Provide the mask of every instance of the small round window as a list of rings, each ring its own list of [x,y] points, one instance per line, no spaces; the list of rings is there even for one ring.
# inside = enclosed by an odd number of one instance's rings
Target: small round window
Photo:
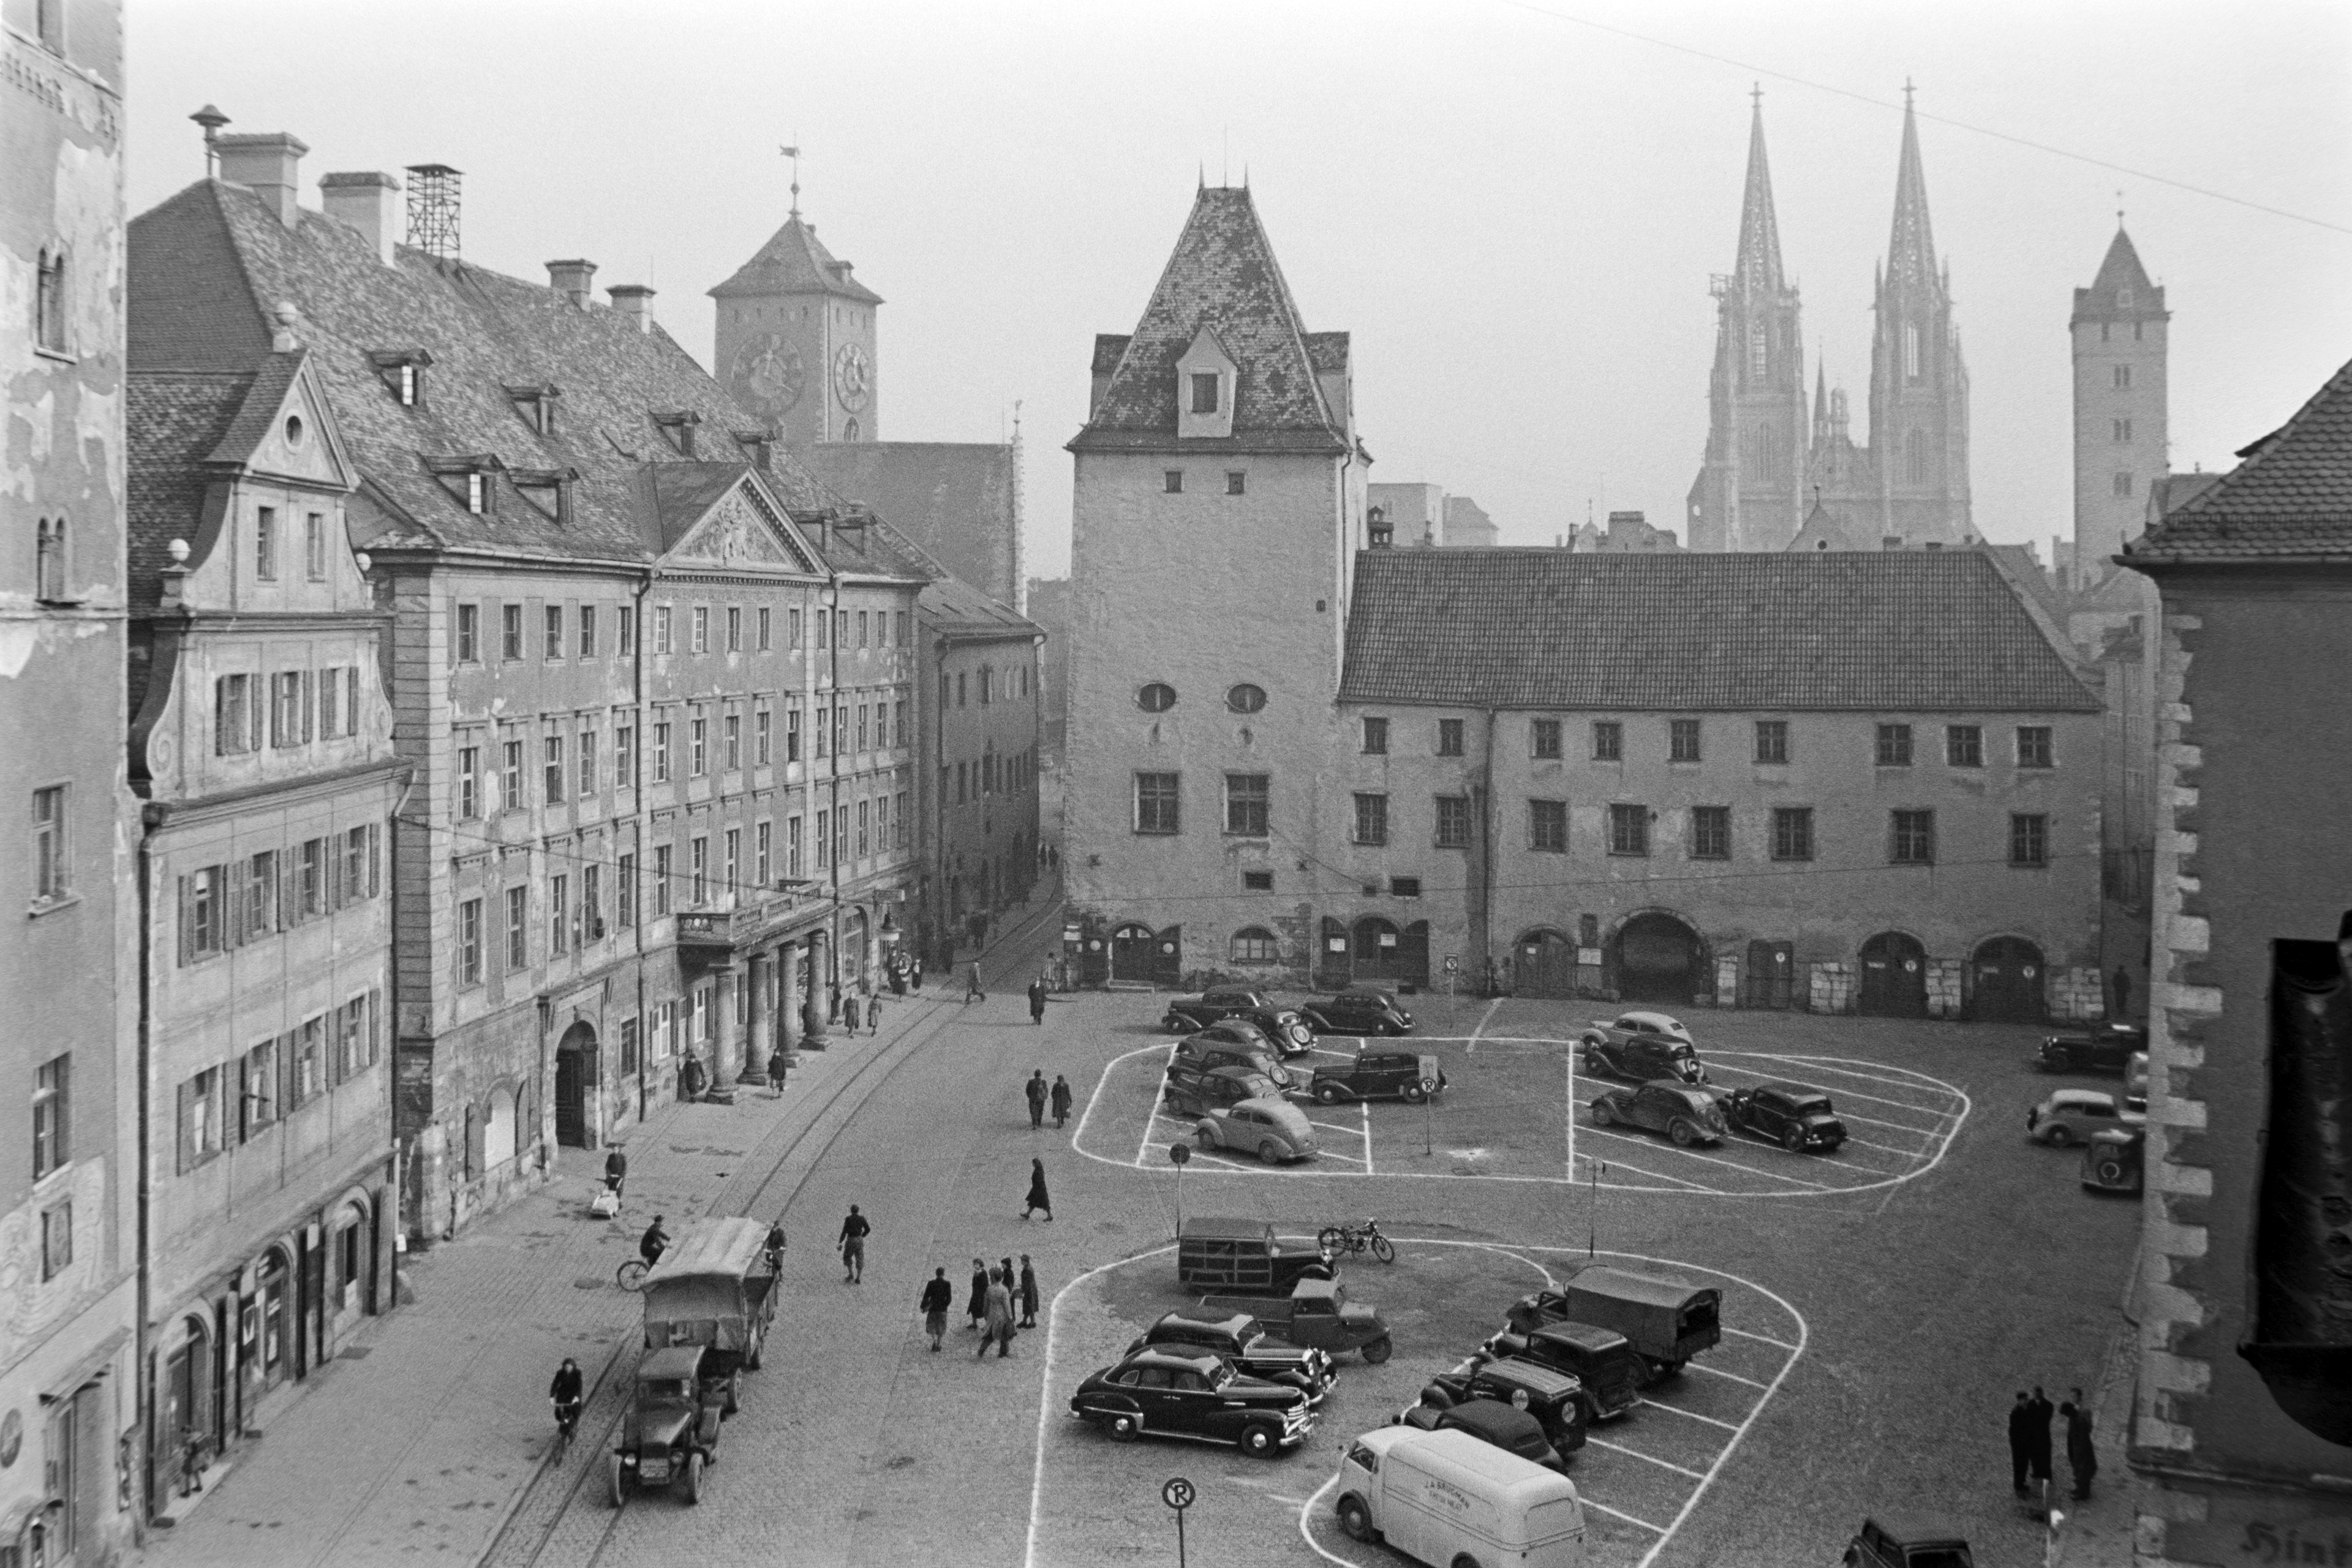
[[[284,436],[289,447],[299,448],[303,444],[307,435],[305,424],[299,415],[289,415],[284,423]]]
[[[1235,713],[1255,713],[1263,710],[1266,701],[1266,694],[1261,687],[1249,683],[1239,683],[1231,688],[1227,695],[1228,708]]]
[[[1139,706],[1148,712],[1163,712],[1172,707],[1176,700],[1176,693],[1172,686],[1160,682],[1152,682],[1141,687],[1138,694]]]

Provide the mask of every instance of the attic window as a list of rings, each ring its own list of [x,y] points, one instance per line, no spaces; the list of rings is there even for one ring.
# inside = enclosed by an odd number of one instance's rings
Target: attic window
[[[1196,415],[1213,415],[1220,411],[1221,375],[1213,371],[1191,374],[1191,412]]]
[[[424,406],[425,391],[425,369],[433,363],[432,355],[420,349],[373,351],[369,359],[398,405],[406,407]]]
[[[772,468],[772,452],[775,437],[772,432],[763,430],[732,432],[734,438],[746,456],[755,467],[764,471]]]
[[[569,523],[572,516],[572,488],[578,476],[575,469],[510,469],[509,475],[519,494],[544,515],[560,524]]]
[[[466,511],[477,515],[491,515],[495,510],[496,490],[493,477],[503,466],[494,454],[484,454],[428,460],[428,466]]]
[[[691,458],[696,455],[696,428],[701,421],[701,415],[690,410],[654,413],[651,417],[675,450],[683,457]]]
[[[556,406],[561,390],[552,384],[507,385],[504,390],[525,422],[538,434],[543,437],[553,437],[556,432]]]

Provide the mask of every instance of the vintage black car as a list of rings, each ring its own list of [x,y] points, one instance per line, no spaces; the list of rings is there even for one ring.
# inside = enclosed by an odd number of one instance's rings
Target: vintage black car
[[[2079,1032],[2050,1036],[2043,1040],[2037,1054],[2040,1068],[2050,1072],[2095,1071],[2123,1073],[2132,1054],[2147,1049],[2147,1029],[2135,1025],[2108,1022]]]
[[[1242,1375],[1297,1387],[1318,1405],[1325,1398],[1336,1376],[1332,1358],[1321,1349],[1295,1347],[1271,1337],[1255,1318],[1244,1314],[1217,1314],[1167,1312],[1128,1347],[1130,1353],[1157,1346],[1183,1352],[1212,1352]]]
[[[1433,1378],[1420,1395],[1422,1405],[1444,1408],[1479,1399],[1496,1400],[1533,1415],[1541,1425],[1548,1441],[1564,1457],[1586,1446],[1588,1426],[1582,1385],[1577,1377],[1550,1366],[1515,1358],[1493,1360],[1475,1357]]]
[[[1847,1138],[1845,1126],[1833,1113],[1830,1098],[1817,1091],[1784,1084],[1769,1083],[1731,1091],[1720,1097],[1722,1111],[1730,1127],[1778,1142],[1790,1152],[1834,1152]]]
[[[1666,1078],[1695,1085],[1709,1081],[1706,1070],[1688,1040],[1664,1034],[1630,1033],[1613,1029],[1606,1033],[1589,1032],[1580,1043],[1581,1067],[1586,1076],[1646,1081]]]
[[[1679,1146],[1717,1143],[1728,1130],[1718,1098],[1711,1091],[1672,1079],[1661,1079],[1634,1086],[1608,1089],[1591,1101],[1591,1114],[1595,1126],[1623,1125],[1664,1133]]]
[[[715,1460],[730,1379],[709,1364],[718,1353],[706,1345],[682,1344],[650,1352],[640,1361],[617,1445],[609,1460],[610,1494],[614,1507],[623,1506],[631,1489],[683,1483],[687,1501],[698,1504],[701,1498],[705,1468]]]
[[[1170,1068],[1162,1100],[1169,1114],[1183,1117],[1202,1117],[1213,1110],[1255,1098],[1280,1098],[1281,1089],[1252,1067],[1224,1066],[1203,1070],[1188,1066]]]
[[[1916,1520],[1890,1516],[1867,1518],[1842,1559],[1846,1568],[1973,1568],[1973,1558],[1965,1537],[1952,1525],[1941,1520]]]
[[[1397,1097],[1416,1105],[1433,1092],[1442,1092],[1448,1082],[1434,1056],[1403,1051],[1360,1048],[1353,1058],[1334,1065],[1316,1067],[1307,1089],[1318,1103],[1329,1105],[1346,1101]],[[1423,1089],[1424,1083],[1434,1083],[1435,1090]]]
[[[1580,1387],[1587,1426],[1621,1415],[1636,1405],[1646,1370],[1624,1333],[1584,1322],[1557,1321],[1533,1324],[1526,1333],[1507,1329],[1487,1339],[1478,1353],[1489,1359],[1517,1358],[1556,1368],[1577,1378]]]
[[[1146,1348],[1087,1376],[1069,1401],[1073,1415],[1123,1442],[1150,1432],[1233,1443],[1252,1456],[1270,1458],[1306,1440],[1317,1420],[1307,1395],[1297,1388],[1240,1375],[1212,1352]]]
[[[1243,988],[1212,988],[1196,997],[1178,997],[1169,1004],[1161,1025],[1169,1033],[1181,1035],[1195,1032],[1225,1018],[1263,1009],[1273,1010],[1275,1004],[1264,992]]]
[[[1373,1036],[1397,1036],[1412,1032],[1414,1018],[1389,994],[1375,989],[1350,987],[1326,998],[1309,1000],[1298,1011],[1318,1035]]]
[[[1530,1415],[1498,1401],[1481,1398],[1442,1407],[1420,1404],[1403,1410],[1391,1424],[1410,1426],[1422,1430],[1458,1430],[1550,1469],[1565,1474],[1567,1460],[1547,1440],[1541,1423]]]
[[[2141,1192],[2144,1180],[2145,1129],[2141,1127],[2105,1129],[2094,1134],[2084,1148],[2080,1176],[2081,1184],[2086,1189],[2136,1194]]]
[[[1507,1330],[1525,1335],[1551,1321],[1589,1325],[1622,1333],[1642,1363],[1644,1384],[1678,1373],[1693,1357],[1721,1342],[1721,1291],[1668,1277],[1590,1263],[1576,1267],[1557,1289],[1540,1290],[1518,1299],[1507,1309]]]
[[[1221,1067],[1239,1067],[1257,1072],[1284,1090],[1303,1086],[1304,1075],[1297,1069],[1284,1067],[1273,1047],[1252,1029],[1246,1036],[1234,1029],[1230,1021],[1186,1037],[1176,1045],[1170,1058],[1169,1074],[1172,1078],[1180,1068],[1204,1072]]]

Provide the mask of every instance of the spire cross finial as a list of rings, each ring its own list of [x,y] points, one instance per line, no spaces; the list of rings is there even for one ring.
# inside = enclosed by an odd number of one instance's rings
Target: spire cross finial
[[[2117,212],[2118,228],[2123,229],[2125,221],[2124,192],[2119,188],[2116,192],[2118,203]]]
[[[1906,97],[1906,112],[1910,111],[1913,106],[1913,97],[1916,89],[1910,79],[1906,76],[1904,90]]]
[[[1750,97],[1757,111],[1760,113],[1760,101],[1762,94],[1759,82],[1752,84]]]
[[[796,144],[780,147],[781,153],[792,161],[791,197],[790,216],[797,218],[799,215],[798,199],[801,188],[798,174],[798,167],[802,153]]]

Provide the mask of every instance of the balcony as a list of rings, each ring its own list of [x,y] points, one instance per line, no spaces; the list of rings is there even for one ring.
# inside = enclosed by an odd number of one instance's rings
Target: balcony
[[[733,952],[760,944],[811,914],[818,906],[809,895],[815,885],[812,881],[781,881],[772,889],[745,889],[730,895],[725,893],[698,908],[679,910],[675,918],[678,947],[708,954],[719,952]]]

